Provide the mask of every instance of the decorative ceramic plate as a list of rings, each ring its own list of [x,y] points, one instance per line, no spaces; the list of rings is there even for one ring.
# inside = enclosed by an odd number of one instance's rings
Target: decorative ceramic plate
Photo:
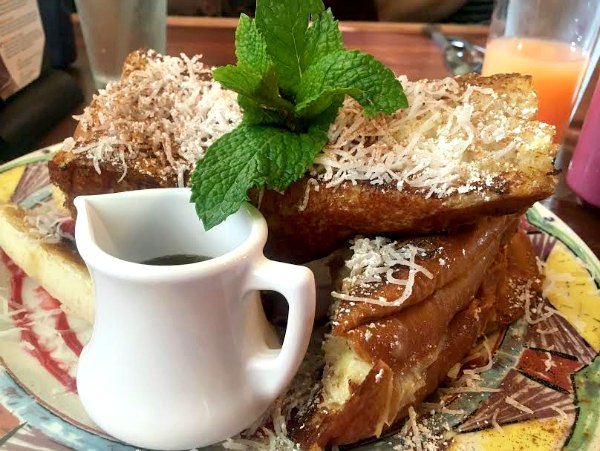
[[[463,393],[429,416],[425,422],[429,443],[413,443],[411,447],[419,449],[482,450],[600,450],[600,263],[586,245],[559,219],[537,203],[522,222],[547,273],[543,303],[529,307],[525,316],[506,329],[487,339],[494,356],[492,365],[477,375],[486,391],[475,393]],[[104,435],[86,415],[78,400],[75,383],[77,357],[91,330],[91,325],[63,313],[54,299],[4,257],[0,263],[0,354],[3,366],[0,370],[0,448],[8,450],[134,450]],[[41,150],[0,166],[0,203],[10,201],[29,208],[51,197],[45,161],[56,147]],[[356,447],[362,450],[406,449],[410,444],[399,433]],[[452,428],[453,434],[443,433]]]

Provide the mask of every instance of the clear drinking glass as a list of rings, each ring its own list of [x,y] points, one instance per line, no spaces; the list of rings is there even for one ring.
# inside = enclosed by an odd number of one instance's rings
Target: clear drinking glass
[[[153,49],[161,53],[165,53],[166,39],[166,22],[167,0],[75,0],[92,74],[97,88],[102,88],[109,82],[119,79],[123,63],[129,52],[140,48]]]
[[[485,75],[516,72],[533,76],[533,83],[538,95],[539,105],[538,118],[542,121],[555,125],[557,129],[556,142],[561,141],[568,123],[577,95],[589,65],[594,46],[597,40],[600,23],[600,9],[598,0],[498,0],[493,15],[482,72]]]

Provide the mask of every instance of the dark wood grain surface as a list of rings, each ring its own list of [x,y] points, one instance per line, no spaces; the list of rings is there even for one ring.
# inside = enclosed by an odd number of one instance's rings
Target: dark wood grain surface
[[[398,74],[406,74],[410,79],[443,77],[448,75],[440,50],[422,33],[423,26],[419,24],[380,23],[366,22],[346,22],[341,25],[347,47],[359,49],[375,55]],[[170,17],[168,21],[167,50],[168,54],[202,54],[206,63],[216,66],[234,62],[234,32],[237,21],[233,19],[211,18],[188,18]],[[580,128],[588,106],[591,93],[588,89],[568,131],[557,161],[557,167],[563,171],[556,193],[543,203],[569,225],[588,245],[596,255],[600,257],[600,209],[581,203],[564,182],[564,173],[576,144]],[[90,101],[94,92],[94,87],[82,37],[75,17],[76,41],[78,57],[70,72],[84,90],[86,103]],[[77,124],[71,117],[67,117],[58,124],[37,143],[35,147],[41,147],[59,142],[72,134]],[[487,28],[483,26],[470,26],[448,25],[441,28],[447,34],[465,37],[479,44],[485,44]],[[84,103],[73,114],[80,112]],[[592,86],[598,75],[596,71]]]

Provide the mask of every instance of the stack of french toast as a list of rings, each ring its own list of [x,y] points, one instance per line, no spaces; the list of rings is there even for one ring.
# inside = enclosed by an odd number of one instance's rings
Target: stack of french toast
[[[540,288],[541,277],[529,241],[519,227],[519,217],[535,202],[551,195],[555,187],[553,127],[536,121],[537,99],[529,77],[514,74],[489,77],[472,75],[436,80],[411,81],[400,77],[410,106],[389,116],[365,117],[358,102],[346,99],[329,131],[329,141],[305,176],[283,192],[264,190],[248,193],[268,221],[269,237],[265,251],[270,258],[299,264],[327,257],[331,269],[332,291],[329,301],[328,331],[322,344],[325,362],[318,390],[288,423],[289,435],[303,449],[316,450],[381,435],[440,385],[451,368],[468,354],[479,337],[510,323],[523,314],[523,299]],[[243,117],[233,93],[222,89],[199,59],[135,52],[127,60],[122,78],[97,95],[79,118],[78,130],[49,163],[50,178],[64,202],[65,211],[75,215],[73,200],[76,196],[157,187],[186,186],[195,163],[212,142],[235,127]]]

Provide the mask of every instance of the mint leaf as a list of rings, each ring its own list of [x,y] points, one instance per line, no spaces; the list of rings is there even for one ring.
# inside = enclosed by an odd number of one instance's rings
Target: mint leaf
[[[330,126],[337,116],[338,111],[339,107],[343,104],[344,95],[341,94],[337,95],[333,95],[331,99],[331,105],[324,110],[320,113],[310,118],[311,127],[320,128],[323,132],[327,133],[330,127]]]
[[[306,41],[306,34],[310,15],[322,12],[324,8],[322,0],[257,0],[255,19],[258,28],[266,40],[267,50],[274,63],[279,84],[284,95],[290,98],[294,97],[305,67],[301,64],[305,49]]]
[[[197,164],[191,178],[192,199],[198,215],[202,220],[206,231],[224,220],[231,214],[237,211],[246,199],[249,188],[265,186],[272,189],[283,190],[291,183],[301,177],[328,140],[323,125],[312,126],[306,133],[293,133],[287,130],[270,126],[242,124],[231,132],[223,136],[210,146],[205,155]]]
[[[401,86],[395,77],[392,71],[372,56],[358,51],[350,51],[342,50],[322,57],[307,69],[303,76],[298,90],[296,113],[307,118],[321,112],[328,103],[331,96],[339,94],[348,94],[355,98],[363,107],[367,116],[373,116],[379,113],[391,114],[400,108],[407,107],[408,103]]]
[[[260,74],[267,74],[273,67],[273,62],[267,52],[267,45],[265,40],[259,31],[254,20],[244,14],[241,14],[235,35],[235,52],[238,64],[250,67]]]
[[[241,94],[238,94],[238,102],[244,113],[243,118],[243,122],[249,124],[261,124],[265,125],[269,124],[286,126],[288,119],[289,121],[288,115],[284,114],[280,111],[264,108],[249,97],[247,97]]]
[[[252,99],[252,103],[259,108],[269,108],[273,110],[282,109],[291,112],[295,106],[281,97],[273,63],[267,52],[266,42],[256,26],[255,21],[242,13],[236,31],[236,56],[238,61],[237,65],[229,65],[215,69],[212,76],[225,87],[237,92],[245,98]]]
[[[280,96],[276,77],[274,71],[270,70],[265,74],[260,74],[249,66],[237,64],[237,66],[231,65],[224,66],[217,68],[213,71],[213,77],[225,87],[235,91],[244,96],[251,98],[260,105],[292,111],[294,110],[294,105]]]
[[[214,69],[213,75],[224,87],[238,92],[238,103],[244,112],[243,121],[237,128],[214,142],[196,166],[191,178],[192,200],[206,229],[210,229],[239,209],[251,187],[265,187],[283,191],[291,183],[301,177],[327,142],[327,132],[346,96],[351,95],[363,105],[366,114],[391,113],[408,104],[402,88],[392,72],[368,54],[343,50],[343,39],[330,9],[325,11],[321,0],[257,0],[256,20],[242,14],[236,32],[236,64]]]
[[[334,18],[330,8],[325,11],[312,15],[312,22],[306,32],[306,40],[303,54],[301,60],[301,66],[306,68],[319,59],[329,54],[343,49],[343,39],[338,27],[338,23]]]

